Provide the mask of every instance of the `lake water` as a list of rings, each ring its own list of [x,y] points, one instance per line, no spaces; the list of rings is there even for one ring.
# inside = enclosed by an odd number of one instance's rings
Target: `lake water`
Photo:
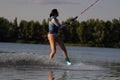
[[[50,46],[49,45],[33,44],[28,44],[10,43],[0,43],[0,80],[120,80],[120,49],[110,48],[104,48],[86,47],[70,46],[66,46],[67,50],[68,50],[68,54],[73,65],[69,66],[64,63],[64,59],[60,48],[57,45],[57,51],[52,61],[49,61],[48,57],[49,55],[50,50]]]

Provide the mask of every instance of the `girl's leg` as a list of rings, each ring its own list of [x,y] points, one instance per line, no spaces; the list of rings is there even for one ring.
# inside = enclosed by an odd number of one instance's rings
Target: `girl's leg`
[[[50,61],[51,60],[56,52],[56,44],[54,39],[54,35],[52,34],[48,34],[48,39],[50,44],[51,50],[49,57]]]
[[[67,51],[64,44],[59,38],[59,36],[56,40],[57,44],[58,43],[62,50],[63,54],[65,58],[68,58]]]
[[[58,38],[57,37],[56,41],[59,45],[61,48],[63,52],[64,58],[65,56],[65,62],[68,64],[66,65],[71,65],[71,63],[67,54],[67,51],[63,42]]]

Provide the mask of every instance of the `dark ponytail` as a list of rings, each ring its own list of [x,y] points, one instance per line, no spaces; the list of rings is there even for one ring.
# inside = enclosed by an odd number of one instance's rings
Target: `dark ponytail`
[[[50,14],[50,18],[51,16],[55,16],[56,13],[58,13],[57,9],[52,9]]]

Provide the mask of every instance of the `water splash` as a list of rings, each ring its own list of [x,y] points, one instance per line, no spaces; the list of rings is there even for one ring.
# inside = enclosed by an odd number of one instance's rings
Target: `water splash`
[[[0,53],[0,64],[3,65],[33,65],[46,66],[46,67],[51,66],[57,66],[57,63],[53,61],[49,61],[48,56],[49,55],[41,55],[32,53],[28,53],[22,52],[24,53]]]

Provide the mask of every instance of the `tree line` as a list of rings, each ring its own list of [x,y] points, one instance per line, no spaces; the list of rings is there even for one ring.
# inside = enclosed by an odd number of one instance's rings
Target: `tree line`
[[[72,23],[73,24],[66,26],[68,27],[63,28],[59,31],[59,35],[64,42],[70,44],[74,44],[79,45],[77,44],[84,46],[89,46],[106,47],[111,47],[120,48],[120,18],[118,19],[114,19],[110,21],[110,20],[105,21],[97,19],[89,19],[85,21],[80,21],[82,22],[77,21],[77,20]],[[16,18],[12,21],[10,21],[3,17],[0,17],[0,42],[12,42],[29,43],[35,43],[48,44],[47,33],[48,35],[48,20],[45,20],[45,19],[40,23],[39,21],[35,21],[31,20],[32,21],[21,20],[19,24],[18,23],[17,18]],[[70,18],[65,21],[62,22],[62,24],[63,24],[72,20],[72,18]]]

